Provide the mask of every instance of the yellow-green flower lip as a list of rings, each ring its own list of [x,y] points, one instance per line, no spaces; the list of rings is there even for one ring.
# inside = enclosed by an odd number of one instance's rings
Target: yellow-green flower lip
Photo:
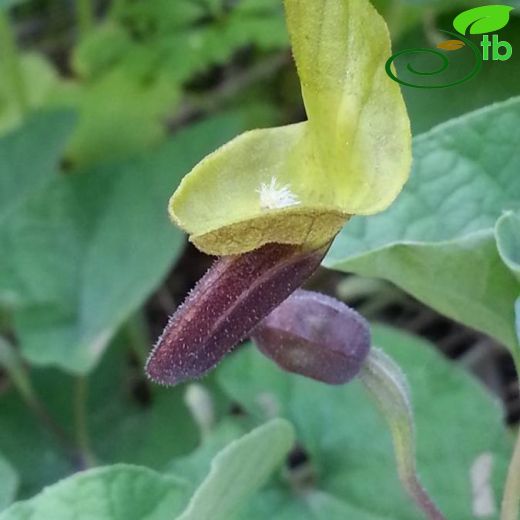
[[[287,20],[308,118],[306,122],[277,128],[254,130],[242,134],[203,159],[185,178],[171,199],[169,207],[171,218],[190,235],[190,240],[207,254],[222,255],[246,253],[268,243],[291,244],[314,248],[331,240],[351,215],[376,213],[389,206],[401,190],[408,177],[411,160],[411,138],[408,117],[398,85],[385,74],[385,63],[391,52],[388,32],[384,21],[367,0],[285,0]]]

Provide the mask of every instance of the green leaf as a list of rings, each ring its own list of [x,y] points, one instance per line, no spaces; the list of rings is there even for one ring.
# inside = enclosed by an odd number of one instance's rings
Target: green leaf
[[[89,382],[91,398],[88,403],[89,423],[92,439],[92,448],[97,458],[104,463],[123,462],[145,466],[160,470],[173,458],[185,455],[195,448],[199,439],[199,432],[184,401],[185,387],[169,389],[146,383],[142,364],[129,367],[128,354],[128,336],[121,333],[98,368],[90,377]],[[135,393],[136,386],[143,389],[148,398],[146,404]],[[72,422],[74,418],[69,414],[61,420],[65,424]],[[178,473],[187,478],[186,473],[182,467]],[[68,409],[72,411],[72,402]],[[149,346],[145,344],[143,349]]]
[[[0,451],[9,454],[10,462],[19,474],[18,498],[25,498],[39,492],[43,486],[50,484],[72,472],[72,466],[66,458],[65,454],[52,436],[28,409],[25,403],[15,389],[11,387],[8,391],[2,393],[0,397],[0,407],[2,411],[0,418]],[[68,419],[72,421],[69,402],[65,403],[61,392],[65,392],[67,397],[71,396],[72,385],[65,386],[60,374],[53,371],[44,380],[45,386],[36,385],[40,398],[46,400],[50,393],[57,402],[55,407],[61,409],[63,414],[69,412]],[[54,403],[50,402],[53,416],[59,420],[61,416],[55,413]],[[60,387],[51,386],[56,382]]]
[[[516,319],[515,317],[516,329],[516,335],[518,339],[519,344],[520,342],[520,297],[516,300],[515,305],[515,313]]]
[[[319,247],[331,240],[351,214],[371,214],[386,208],[397,196],[408,176],[410,161],[409,153],[410,137],[409,124],[399,87],[386,76],[384,65],[390,52],[390,41],[385,22],[367,0],[342,0],[337,2],[286,0],[288,26],[308,118],[307,122],[283,127],[250,131],[236,138],[200,162],[186,177],[171,199],[170,212],[175,222],[189,233],[190,238],[199,249],[214,255],[240,254],[270,243],[297,244],[310,248]]]
[[[194,491],[198,487],[208,473],[210,469],[211,460],[222,450],[229,444],[238,439],[247,432],[244,425],[235,420],[222,419],[206,436],[203,436],[201,445],[191,453],[184,457],[174,459],[171,463],[167,465],[167,471],[176,474],[180,474],[192,483]]]
[[[260,488],[275,469],[280,465],[294,442],[294,433],[290,424],[286,421],[279,419],[275,419],[231,443],[213,459],[210,472],[204,481],[192,497],[186,510],[179,516],[177,520],[199,520],[207,518],[214,520],[225,520],[245,503],[250,496]]]
[[[26,0],[0,0],[0,10],[6,10],[10,9],[10,8],[24,3],[28,1]]]
[[[488,5],[467,10],[458,15],[453,21],[453,25],[456,30],[463,35],[467,34],[469,28],[469,34],[482,34],[494,32],[506,26],[509,20],[510,12],[513,8],[506,5]]]
[[[519,347],[514,328],[513,304],[519,294],[519,285],[512,272],[501,260],[495,239],[495,223],[504,211],[518,209],[520,199],[520,161],[516,152],[520,133],[520,97],[507,101],[456,119],[416,138],[414,142],[414,167],[411,178],[399,199],[385,214],[369,218],[355,218],[339,235],[325,261],[327,267],[390,280],[437,310],[497,338],[514,350]]]
[[[520,213],[507,212],[497,222],[496,229],[497,247],[503,261],[520,282]],[[518,297],[515,302],[514,307],[515,316],[514,319],[517,340],[520,345],[520,288],[517,288]]]
[[[348,503],[343,500],[323,491],[306,488],[299,496],[289,493],[285,489],[273,488],[256,495],[251,501],[247,509],[242,513],[232,517],[232,520],[264,520],[268,518],[276,518],[276,520],[343,520],[347,519],[364,520],[394,520],[386,514],[380,516],[361,507],[359,508]]]
[[[165,78],[158,77],[151,80],[138,80],[128,71],[115,69],[92,82],[62,84],[57,90],[47,104],[54,108],[67,108],[76,110],[79,115],[79,122],[67,152],[67,157],[76,167],[99,163],[108,160],[122,159],[141,151],[149,149],[163,141],[166,134],[164,119],[169,111],[173,111],[180,95],[179,85],[173,85]]]
[[[46,58],[38,54],[32,53],[27,53],[21,56],[20,62],[20,66],[22,78],[25,87],[28,107],[33,110],[40,109],[46,106],[53,93],[60,83],[59,77],[53,67]],[[9,87],[9,78],[4,75],[0,80],[0,132],[4,132],[18,126],[22,121],[22,116],[16,102],[12,88]]]
[[[129,34],[125,31],[123,27],[115,23],[108,21],[85,35],[74,49],[74,53],[72,57],[72,65],[76,73],[82,78],[91,80],[98,77],[119,63],[126,53],[132,52],[132,42]]]
[[[41,189],[56,177],[56,168],[63,148],[73,127],[75,119],[71,113],[63,112],[57,113],[41,113],[34,116],[26,125],[23,131],[10,134],[4,137],[0,142],[0,228],[5,225],[5,219],[13,212],[17,210],[31,194]]]
[[[230,29],[228,34],[233,34],[233,40],[235,45],[245,45],[252,41],[261,49],[265,51],[273,50],[288,47],[289,41],[281,3],[277,0],[244,0],[237,4],[237,5],[230,18]]]
[[[151,0],[145,3],[125,3],[118,14],[118,18],[122,16],[129,25],[135,30],[142,32],[146,32],[151,27],[156,27],[159,34],[168,33],[172,34],[185,27],[195,23],[207,13],[205,3],[193,2],[190,0],[179,0],[175,3],[168,0]]]
[[[162,470],[167,462],[173,458],[186,455],[197,446],[199,435],[195,425],[183,401],[184,388],[168,389],[156,387],[146,387],[141,365],[137,367],[129,361],[128,338],[122,333],[108,351],[97,368],[88,378],[87,428],[91,438],[91,448],[99,464],[124,463],[142,465],[152,469]],[[0,394],[0,452],[8,453],[10,461],[19,473],[19,498],[26,498],[40,492],[42,488],[78,470],[78,454],[60,439],[56,438],[45,424],[30,412],[16,390],[12,386]],[[74,444],[75,430],[74,404],[76,380],[72,377],[55,369],[37,369],[30,373],[35,395],[46,405],[48,413],[65,431],[70,443]],[[142,399],[143,393],[147,397],[146,404]],[[182,469],[178,474],[186,475]]]
[[[0,520],[48,520],[52,518],[58,520],[135,520],[163,520],[174,517],[184,502],[184,482],[172,476],[161,475],[148,469],[135,466],[117,465],[92,470],[77,474],[48,488],[31,500],[15,504],[0,515]]]
[[[17,473],[10,463],[0,454],[0,511],[1,511],[13,502],[18,486],[18,477]]]
[[[218,379],[224,390],[259,421],[276,414],[289,420],[295,425],[298,444],[308,457],[306,479],[298,484],[298,475],[289,476],[289,482],[274,484],[254,501],[239,519],[278,518],[277,510],[303,511],[297,518],[332,520],[346,519],[344,511],[360,510],[369,518],[384,518],[390,520],[416,520],[418,515],[398,483],[392,446],[387,428],[371,399],[358,382],[339,387],[332,387],[281,371],[249,346],[226,360],[217,371]],[[484,475],[484,492],[490,492],[495,510],[489,517],[495,520],[511,445],[503,424],[503,412],[479,384],[458,367],[444,360],[427,342],[389,328],[374,327],[373,344],[382,348],[399,363],[409,380],[415,417],[418,452],[418,471],[425,486],[449,518],[474,518],[473,492],[478,485],[469,472],[484,459],[491,457],[492,465],[489,475]],[[307,504],[307,496],[324,492],[335,505],[336,513],[325,514]],[[294,486],[303,488],[306,493],[293,493]],[[352,518],[364,518],[353,511]],[[254,512],[261,502],[263,509]],[[284,518],[296,518],[287,514]]]
[[[96,364],[109,340],[117,329],[161,281],[184,245],[182,234],[171,225],[164,212],[168,194],[195,160],[235,131],[239,125],[237,118],[218,118],[192,128],[177,136],[154,153],[117,164],[97,168],[82,174],[57,176],[48,186],[27,199],[17,211],[10,214],[0,230],[0,249],[11,251],[0,259],[0,294],[8,294],[10,303],[16,303],[14,321],[24,356],[33,363],[58,366],[77,373],[86,373]],[[37,149],[46,141],[28,141],[23,128],[17,135],[24,144],[25,157],[31,157],[33,148]],[[12,156],[4,174],[14,177],[20,169],[29,166],[28,161],[21,162],[18,156]],[[0,156],[10,157],[10,139],[0,142]],[[39,169],[40,165],[32,163],[29,170]]]
[[[127,3],[123,8],[122,16],[125,21],[125,25],[141,35],[147,47],[152,50],[158,69],[168,74],[180,84],[186,81],[196,73],[203,72],[213,65],[226,63],[238,48],[253,45],[261,50],[268,51],[288,47],[288,39],[281,2],[277,0],[242,0],[236,4],[224,6],[220,0],[212,5],[207,2],[196,3],[191,0],[179,0],[172,2],[165,0],[152,0],[145,3]]]
[[[508,212],[498,219],[496,226],[496,235],[498,250],[503,261],[506,265],[515,275],[520,282],[520,212]]]
[[[293,520],[297,518],[306,518],[310,513],[313,520],[317,517],[326,519],[347,518],[351,515],[358,520],[382,520],[382,518],[365,512],[321,491],[306,490],[305,505],[295,500],[282,488],[271,485],[268,489],[249,498],[246,513],[242,512],[230,517],[239,520],[245,517],[249,520],[270,518],[274,517],[278,520]],[[173,474],[181,474],[193,483],[199,483],[208,472],[211,459],[228,444],[244,434],[245,428],[241,421],[235,418],[222,420],[209,434],[198,449],[186,457],[179,459],[175,459],[169,468]]]

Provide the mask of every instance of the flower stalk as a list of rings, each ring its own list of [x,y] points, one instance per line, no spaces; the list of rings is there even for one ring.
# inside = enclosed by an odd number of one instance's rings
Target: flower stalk
[[[508,471],[504,493],[501,508],[501,520],[520,520],[520,429],[517,433],[517,438],[513,454]]]
[[[429,520],[447,520],[435,504],[421,484],[417,473],[415,447],[415,432],[409,388],[406,379],[399,366],[381,350],[373,348],[368,356],[360,373],[360,378],[366,388],[375,400],[386,419],[392,434],[397,464],[398,475],[404,488]]]
[[[520,427],[517,434],[513,455],[510,461],[501,505],[501,520],[520,520]],[[520,296],[515,304],[516,316],[516,325],[518,340],[520,344]],[[520,377],[520,355],[518,349],[513,352],[513,357],[515,364],[517,376]]]
[[[406,378],[398,365],[382,351],[371,347],[369,324],[354,310],[334,298],[310,291],[298,290],[266,317],[253,331],[252,337],[260,351],[279,365],[282,369],[332,385],[346,383],[358,376],[385,416],[393,438],[399,476],[404,488],[429,520],[446,520],[420,483],[416,467],[414,420],[410,394]]]

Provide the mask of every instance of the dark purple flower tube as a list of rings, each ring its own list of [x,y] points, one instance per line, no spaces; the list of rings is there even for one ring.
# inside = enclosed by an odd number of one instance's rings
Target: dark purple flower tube
[[[274,361],[284,370],[292,372],[330,384],[343,384],[355,377],[359,372],[370,350],[371,340],[369,326],[365,319],[355,311],[336,299],[317,293],[298,289],[261,322],[253,331],[252,338],[261,352]]]
[[[274,244],[269,244],[249,253],[219,258],[199,282],[183,304],[171,318],[148,359],[146,370],[151,379],[164,385],[174,385],[186,380],[200,377],[213,367],[238,343],[248,336],[251,330],[266,316],[295,290],[317,269],[329,246],[310,251],[297,246]]]

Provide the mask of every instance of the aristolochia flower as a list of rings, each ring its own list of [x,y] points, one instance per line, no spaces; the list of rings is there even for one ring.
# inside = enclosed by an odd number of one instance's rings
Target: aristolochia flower
[[[385,62],[391,54],[388,32],[384,21],[367,0],[285,0],[288,26],[308,120],[294,125],[246,132],[203,159],[184,179],[171,199],[169,208],[172,219],[189,234],[189,238],[202,252],[223,257],[204,278],[170,322],[152,354],[147,367],[148,373],[157,381],[169,384],[205,373],[264,317],[311,275],[336,234],[352,215],[375,213],[384,209],[394,200],[407,179],[411,160],[409,123],[399,86],[386,75]],[[239,275],[246,282],[239,292],[235,280]],[[239,255],[247,255],[244,265]],[[230,284],[227,288],[221,277]]]

